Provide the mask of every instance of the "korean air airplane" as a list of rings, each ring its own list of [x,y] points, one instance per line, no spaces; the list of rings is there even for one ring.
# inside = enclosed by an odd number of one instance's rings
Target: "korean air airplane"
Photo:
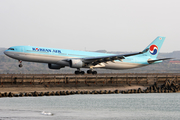
[[[5,51],[4,50],[4,54],[10,57],[19,61],[19,67],[22,67],[22,61],[36,62],[43,63],[47,63],[50,70],[51,69],[58,69],[63,68],[66,66],[68,66],[72,68],[77,68],[77,71],[75,71],[75,74],[83,74],[86,72],[79,70],[82,68],[89,68],[89,70],[87,70],[87,74],[97,74],[97,71],[93,70],[96,68],[113,69],[121,70],[122,69],[128,69],[140,67],[149,65],[162,62],[164,60],[172,59],[170,58],[157,59],[157,56],[165,39],[165,37],[159,36],[141,52],[120,55],[118,54],[111,54],[92,52],[83,51],[79,51],[63,49],[49,48],[33,46],[17,46],[11,47]]]

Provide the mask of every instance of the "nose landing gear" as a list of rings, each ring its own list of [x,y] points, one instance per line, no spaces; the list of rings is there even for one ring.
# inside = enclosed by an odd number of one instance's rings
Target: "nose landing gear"
[[[20,68],[23,67],[22,62],[23,61],[19,60],[19,64],[20,62],[19,66]]]

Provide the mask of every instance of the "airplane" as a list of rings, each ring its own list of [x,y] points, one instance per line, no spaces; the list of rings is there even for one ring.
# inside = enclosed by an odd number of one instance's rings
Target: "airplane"
[[[73,50],[61,49],[53,48],[49,48],[33,46],[14,46],[4,51],[4,54],[10,57],[19,61],[19,67],[22,67],[22,61],[46,63],[48,64],[49,69],[60,69],[65,67],[68,66],[71,68],[76,68],[75,74],[85,74],[85,72],[80,70],[82,68],[87,68],[90,70],[87,70],[87,74],[97,74],[97,71],[93,70],[96,68],[113,69],[114,69],[118,70],[136,68],[154,64],[159,63],[165,60],[172,59],[170,58],[157,59],[157,56],[165,39],[165,37],[159,36],[141,52],[126,54],[121,55],[117,54],[112,54],[93,52],[81,51]]]

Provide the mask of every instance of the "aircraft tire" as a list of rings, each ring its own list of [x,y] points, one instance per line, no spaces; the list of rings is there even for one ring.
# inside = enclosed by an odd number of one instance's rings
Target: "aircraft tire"
[[[86,73],[83,71],[79,72],[83,75]]]
[[[21,64],[19,64],[20,69],[23,65]]]
[[[97,71],[93,71],[92,74],[95,75],[97,74]]]
[[[92,70],[87,70],[87,74],[92,74]]]
[[[76,76],[77,75],[81,73],[79,71],[75,71]]]
[[[77,75],[81,74],[84,75],[86,73],[83,71],[75,71],[76,76]]]

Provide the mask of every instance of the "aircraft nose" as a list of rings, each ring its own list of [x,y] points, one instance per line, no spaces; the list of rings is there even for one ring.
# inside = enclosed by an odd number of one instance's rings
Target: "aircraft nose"
[[[5,55],[10,56],[10,51],[6,50],[4,52]]]
[[[6,51],[5,49],[4,54],[7,55],[7,50]]]

